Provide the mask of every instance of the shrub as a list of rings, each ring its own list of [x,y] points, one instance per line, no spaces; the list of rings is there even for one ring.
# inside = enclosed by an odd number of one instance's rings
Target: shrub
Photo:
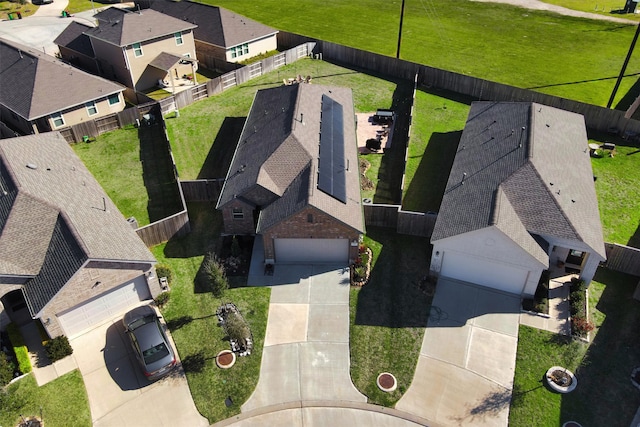
[[[21,373],[25,374],[31,372],[32,370],[31,362],[29,356],[28,350],[24,342],[24,340],[16,324],[12,323],[7,326],[7,332],[15,354],[18,364],[18,368]]]
[[[170,298],[170,292],[162,292],[156,297],[154,301],[158,307],[162,308],[169,300]]]
[[[169,286],[172,282],[172,271],[170,267],[166,264],[157,264],[156,267],[156,273],[158,278],[162,277],[166,277],[169,284]]]
[[[231,312],[226,318],[224,326],[225,331],[228,336],[230,340],[236,340],[244,344],[247,338],[250,338],[250,330],[248,326],[242,317],[235,312]]]
[[[2,387],[9,383],[13,377],[14,367],[7,357],[4,352],[0,351],[0,387]]]
[[[218,298],[222,296],[229,286],[224,267],[215,254],[209,253],[205,258],[197,275],[196,280],[201,288],[213,294],[213,296]]]
[[[581,316],[577,316],[572,318],[572,327],[574,335],[585,336],[589,332],[595,329],[594,324],[586,319],[586,318]]]
[[[70,344],[66,336],[59,336],[50,340],[45,344],[45,348],[47,355],[52,362],[62,359],[67,356],[73,354],[73,349]]]

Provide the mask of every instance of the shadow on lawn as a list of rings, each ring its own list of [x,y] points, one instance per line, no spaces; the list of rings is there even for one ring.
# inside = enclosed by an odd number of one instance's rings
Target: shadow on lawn
[[[627,243],[627,247],[628,246],[640,249],[640,222],[635,232],[632,237],[631,237]]]
[[[211,202],[189,202],[187,205],[191,228],[191,232],[185,236],[170,239],[166,244],[164,251],[165,256],[169,258],[188,258],[202,256],[209,252],[216,251],[216,247],[222,226],[222,220],[221,213],[215,209],[215,203]]]
[[[403,208],[410,211],[419,212],[426,212],[431,211],[438,212],[440,207],[448,179],[462,131],[444,133],[433,133],[427,145],[421,160],[403,200]]]
[[[371,274],[371,280],[359,291],[356,309],[355,324],[360,325],[380,326],[396,328],[413,327],[426,327],[432,298],[422,292],[418,285],[422,277],[428,274],[431,246],[426,238],[416,237],[396,234],[394,230],[374,227],[368,227],[367,236],[383,246]]]
[[[198,179],[208,179],[225,178],[230,165],[246,119],[246,117],[225,117],[225,118],[200,171],[198,175]]]
[[[575,420],[585,425],[629,426],[638,408],[637,392],[630,380],[630,375],[633,368],[637,366],[640,359],[640,342],[636,333],[640,328],[640,303],[631,297],[638,282],[636,277],[601,268],[597,272],[594,280],[606,285],[596,308],[606,316],[587,352],[584,359],[589,362],[580,366],[575,373],[578,380],[578,385],[575,391],[562,397],[560,421]]]

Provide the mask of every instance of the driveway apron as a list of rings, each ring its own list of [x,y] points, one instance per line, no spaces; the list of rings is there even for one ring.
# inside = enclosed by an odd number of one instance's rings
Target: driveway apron
[[[205,426],[209,423],[198,412],[192,399],[185,375],[181,368],[176,369],[172,374],[158,381],[151,383],[144,377],[140,370],[121,323],[121,317],[110,322],[72,340],[74,355],[86,387],[92,416],[93,426]]]
[[[327,401],[334,400],[358,402],[366,402],[366,397],[357,391],[350,378],[349,333],[349,270],[342,267],[315,265],[277,265],[269,283],[272,287],[271,299],[259,380],[255,391],[241,409],[245,412],[259,408],[289,402],[319,400]]]
[[[520,297],[442,277],[438,283],[418,362],[412,383],[407,392],[396,405],[397,409],[418,415],[441,425],[470,426],[507,426],[516,357],[520,307]]]

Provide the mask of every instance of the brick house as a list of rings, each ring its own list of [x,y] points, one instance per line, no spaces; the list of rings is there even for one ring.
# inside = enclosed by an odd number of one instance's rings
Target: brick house
[[[0,119],[19,134],[34,134],[63,128],[119,112],[125,108],[125,101],[123,95],[125,88],[121,85],[78,69],[42,52],[8,40],[0,39],[0,72],[2,79],[0,86]]]
[[[296,84],[257,91],[241,135],[217,205],[223,216],[224,234],[262,235],[266,263],[305,262],[328,262],[349,263],[357,257],[360,236],[364,233],[363,205],[361,200],[354,110],[351,89],[307,84]]]
[[[156,260],[98,183],[58,132],[41,134],[0,140],[0,229],[0,327],[6,327],[9,319],[19,324],[39,318],[51,338],[62,334],[72,338],[116,316],[144,300],[152,298],[161,292],[154,268]]]
[[[229,62],[238,62],[257,55],[277,49],[277,30],[226,9],[187,0],[180,1],[164,0],[143,0],[135,2],[142,7],[149,8],[196,25],[194,35],[198,57],[205,62],[207,56]]]
[[[90,70],[96,68],[99,74],[106,78],[117,81],[136,91],[141,91],[152,88],[162,81],[164,86],[170,87],[184,76],[193,74],[197,69],[197,59],[193,35],[193,31],[197,26],[150,9],[132,12],[124,9],[112,7],[98,13],[94,16],[98,23],[97,27],[88,27],[83,24],[71,23],[56,39],[62,58],[71,63],[77,63],[86,67]],[[130,99],[135,99],[130,89],[126,94]]]
[[[534,296],[542,271],[562,266],[560,274],[576,273],[589,285],[598,266],[606,257],[584,118],[578,114],[534,103],[494,102],[473,102],[460,140],[431,239],[433,247],[430,269],[432,273],[489,287],[527,297]]]

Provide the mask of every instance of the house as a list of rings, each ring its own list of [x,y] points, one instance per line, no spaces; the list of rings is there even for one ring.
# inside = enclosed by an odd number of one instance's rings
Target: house
[[[257,55],[277,49],[277,30],[226,9],[186,0],[181,1],[163,0],[144,0],[136,2],[142,7],[149,7],[154,10],[197,25],[194,34],[198,57],[204,61],[207,56],[230,62],[238,62]]]
[[[18,324],[38,318],[50,336],[66,335],[71,338],[160,293],[161,289],[154,272],[155,259],[133,229],[58,131],[0,140],[0,292],[0,327],[6,327],[8,317]]]
[[[177,85],[192,77],[197,69],[197,62],[193,31],[197,26],[150,9],[132,12],[124,9],[112,7],[96,14],[97,27],[89,27],[72,23],[56,39],[63,59],[72,63],[84,63],[90,69],[95,66],[90,61],[95,61],[98,73],[106,78],[117,81],[130,88],[125,94],[131,99],[136,99],[132,91],[141,91],[157,86],[160,81],[164,87]]]
[[[357,257],[360,236],[364,233],[363,207],[361,203],[354,109],[351,89],[311,84],[295,84],[257,91],[243,129],[217,205],[223,216],[224,233],[230,235],[262,235],[266,263],[325,262],[349,263]]]
[[[63,128],[122,111],[126,107],[123,95],[124,87],[118,84],[77,69],[53,57],[31,48],[5,39],[0,39],[0,72],[2,79],[0,86],[0,120],[19,133],[24,134],[40,133]]]
[[[598,266],[606,257],[584,120],[581,115],[534,103],[474,102],[472,106],[457,150],[431,240],[433,247],[430,269],[433,273],[525,296],[533,296],[543,271],[559,265],[568,272],[576,272],[589,285]]]

